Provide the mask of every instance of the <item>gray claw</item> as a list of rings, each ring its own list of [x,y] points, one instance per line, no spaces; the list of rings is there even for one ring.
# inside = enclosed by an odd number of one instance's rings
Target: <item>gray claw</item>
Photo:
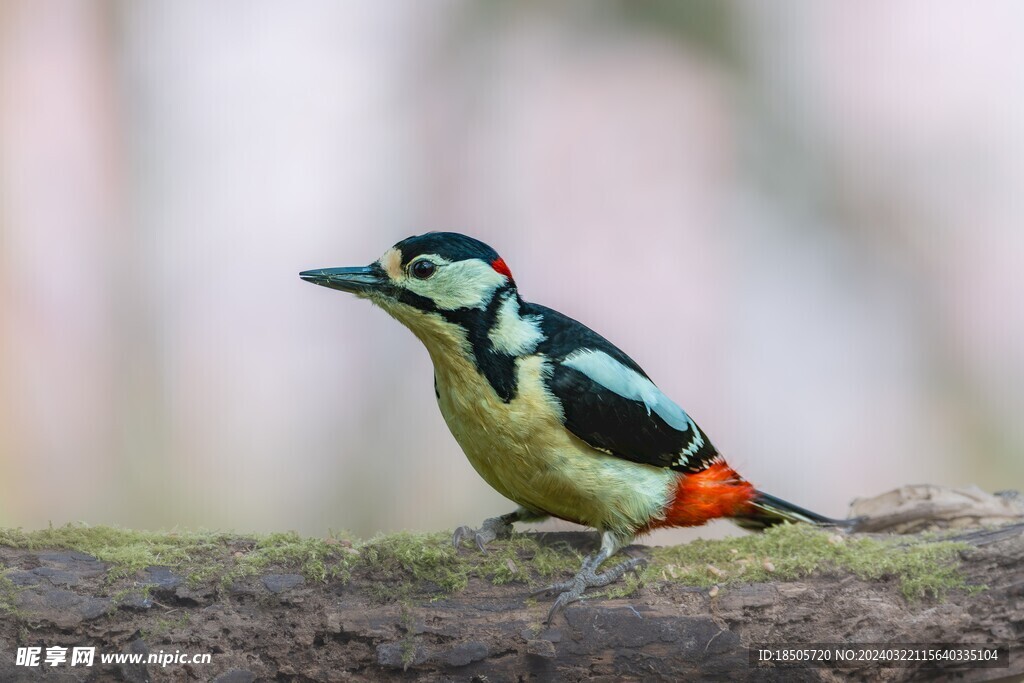
[[[549,586],[531,595],[537,595],[543,593],[551,594],[558,592],[559,594],[547,616],[546,623],[550,624],[554,617],[568,604],[584,599],[583,594],[586,589],[592,587],[603,587],[617,580],[625,573],[647,563],[645,558],[633,558],[625,561],[600,574],[595,573],[593,563],[597,556],[588,556],[584,560],[580,570],[571,580]]]
[[[555,616],[560,613],[565,606],[574,601],[581,601],[585,599],[581,596],[571,597],[571,592],[564,592],[556,599],[549,612],[546,618],[545,623],[550,626]]]
[[[466,536],[473,531],[467,526],[460,526],[454,531],[452,539],[453,546],[457,549],[460,547],[461,542],[465,536]]]
[[[500,537],[504,538],[510,534],[512,529],[511,522],[502,517],[486,519],[479,530],[464,526],[458,527],[454,532],[452,541],[457,550],[460,546],[463,540],[472,537],[478,549],[483,553],[487,553],[486,547],[487,543]]]

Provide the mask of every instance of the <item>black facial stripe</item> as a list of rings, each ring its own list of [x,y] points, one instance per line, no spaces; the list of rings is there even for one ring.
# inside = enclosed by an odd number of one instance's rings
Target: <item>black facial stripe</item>
[[[488,335],[495,323],[501,306],[508,296],[516,296],[513,285],[509,283],[496,289],[484,310],[467,308],[458,309],[453,311],[441,310],[436,311],[449,322],[460,326],[465,330],[478,368],[499,397],[506,403],[513,399],[517,391],[516,372],[516,359],[494,349]]]
[[[422,311],[430,313],[443,313],[436,305],[433,300],[415,293],[403,287],[397,286],[392,286],[392,294],[399,302],[410,306]]]
[[[485,309],[467,308],[448,310],[438,308],[433,300],[401,287],[394,287],[392,293],[399,302],[413,307],[424,312],[438,314],[448,322],[462,328],[466,333],[477,367],[500,398],[507,403],[514,398],[517,388],[515,358],[506,354],[495,350],[489,336],[489,332],[496,322],[501,306],[509,296],[517,296],[513,283],[509,282],[495,289]]]

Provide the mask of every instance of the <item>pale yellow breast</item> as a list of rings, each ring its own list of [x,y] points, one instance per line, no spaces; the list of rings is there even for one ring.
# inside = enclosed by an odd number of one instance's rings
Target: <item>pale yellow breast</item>
[[[662,513],[678,476],[668,469],[639,464],[597,451],[567,431],[563,426],[560,406],[544,387],[547,360],[538,354],[517,359],[517,395],[505,404],[473,364],[471,348],[462,329],[445,321],[439,316],[387,299],[375,302],[408,327],[426,345],[434,365],[439,407],[449,428],[477,472],[499,493],[530,509],[597,528],[629,535]]]
[[[473,467],[493,488],[522,506],[598,528],[624,532],[634,531],[663,509],[675,476],[668,470],[629,462],[591,448],[563,427],[560,406],[544,387],[543,376],[548,370],[543,356],[530,356],[517,360],[517,395],[508,403],[503,402],[469,359],[462,354],[432,353],[442,415]]]

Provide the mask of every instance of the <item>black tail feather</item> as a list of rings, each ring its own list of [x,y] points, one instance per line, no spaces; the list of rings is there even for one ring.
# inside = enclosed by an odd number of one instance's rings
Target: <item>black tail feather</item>
[[[857,519],[847,519],[841,520],[829,518],[796,505],[761,491],[756,491],[756,496],[749,504],[755,509],[749,514],[731,518],[734,523],[743,528],[758,531],[785,522],[795,522],[808,523],[818,526],[827,526],[848,529],[855,525]]]

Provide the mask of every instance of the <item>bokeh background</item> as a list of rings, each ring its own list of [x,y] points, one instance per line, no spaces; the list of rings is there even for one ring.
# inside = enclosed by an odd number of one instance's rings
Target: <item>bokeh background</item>
[[[298,280],[303,268],[367,264],[400,238],[437,228],[467,232],[493,245],[512,267],[525,298],[553,306],[593,326],[636,358],[661,387],[692,414],[736,467],[763,489],[827,514],[843,516],[850,500],[910,483],[975,484],[990,490],[1024,488],[1024,4],[1006,1],[699,2],[612,0],[582,2],[158,0],[113,2],[0,1],[0,524],[32,527],[76,521],[150,528],[380,532],[453,528],[512,508],[476,476],[448,433],[434,402],[429,359],[412,335],[368,304]]]

